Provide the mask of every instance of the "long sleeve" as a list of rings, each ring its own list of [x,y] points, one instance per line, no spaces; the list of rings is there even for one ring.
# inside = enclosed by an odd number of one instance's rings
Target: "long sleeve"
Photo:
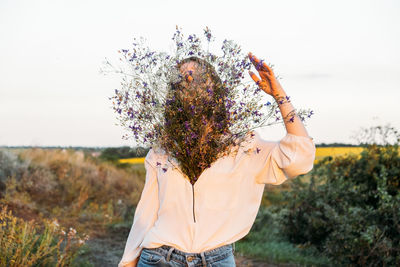
[[[118,265],[118,267],[124,267],[125,265],[134,261],[139,257],[142,249],[140,245],[149,229],[153,226],[156,220],[159,207],[157,172],[153,162],[154,153],[151,149],[146,156],[144,164],[145,165],[146,173],[145,184],[135,211],[133,222],[125,247],[125,249],[121,260]]]
[[[289,133],[288,133],[278,142],[267,141],[261,138],[257,132],[256,133],[254,144],[254,149],[251,161],[251,166],[257,183],[280,185],[288,179],[294,178],[301,174],[305,174],[312,170],[315,158],[316,148],[313,140],[311,137],[299,136]]]

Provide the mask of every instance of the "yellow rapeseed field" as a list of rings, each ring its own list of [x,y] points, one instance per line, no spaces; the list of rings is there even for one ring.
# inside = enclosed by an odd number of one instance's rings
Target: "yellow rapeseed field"
[[[329,156],[335,157],[339,156],[343,156],[351,154],[359,155],[362,152],[363,148],[361,147],[317,147],[316,152],[316,156],[314,164],[323,158]]]
[[[120,159],[119,162],[122,163],[138,164],[144,164],[144,159],[146,158],[142,157],[140,158],[134,158]]]

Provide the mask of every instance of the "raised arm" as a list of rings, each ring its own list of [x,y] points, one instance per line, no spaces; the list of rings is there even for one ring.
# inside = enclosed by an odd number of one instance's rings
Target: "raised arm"
[[[262,60],[257,59],[250,51],[249,57],[253,64],[256,68],[261,78],[260,80],[251,70],[249,73],[251,77],[263,91],[272,96],[277,102],[284,120],[285,125],[287,132],[294,135],[301,136],[309,137],[306,129],[303,123],[296,113],[294,108],[291,102],[287,101],[287,95],[283,89],[279,82],[276,78],[271,68]]]
[[[256,151],[251,157],[252,170],[254,171],[255,181],[261,183],[278,185],[291,178],[295,178],[299,175],[307,173],[313,168],[313,163],[315,159],[316,147],[312,139],[308,134],[299,116],[295,113],[295,109],[288,99],[286,94],[270,67],[266,63],[249,53],[249,57],[251,61],[256,68],[261,78],[259,78],[253,72],[249,71],[251,77],[264,92],[272,96],[278,104],[286,127],[287,133],[279,142],[272,142],[263,139],[256,133],[255,144]]]

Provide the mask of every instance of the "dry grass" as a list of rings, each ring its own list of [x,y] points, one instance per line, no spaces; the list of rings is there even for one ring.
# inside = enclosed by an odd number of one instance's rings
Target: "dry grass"
[[[121,169],[108,162],[103,162],[83,152],[70,149],[46,149],[34,148],[13,151],[24,164],[19,167],[14,164],[16,159],[11,160],[13,166],[1,166],[5,169],[13,169],[7,173],[13,173],[6,181],[6,189],[0,202],[9,205],[17,216],[27,214],[30,220],[32,217],[43,218],[58,218],[61,223],[68,225],[75,225],[83,230],[94,224],[101,226],[114,222],[124,221],[128,218],[132,218],[134,209],[140,198],[141,192],[144,185],[145,173],[144,166]]]

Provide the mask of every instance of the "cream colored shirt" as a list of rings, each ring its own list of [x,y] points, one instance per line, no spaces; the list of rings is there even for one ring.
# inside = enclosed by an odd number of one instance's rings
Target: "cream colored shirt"
[[[265,184],[279,185],[288,179],[307,173],[312,170],[315,157],[316,148],[312,138],[287,133],[279,142],[263,140],[257,132],[253,130],[254,136],[248,140],[243,142],[237,152],[220,158],[213,162],[209,168],[205,169],[193,186],[185,175],[177,168],[178,164],[174,158],[170,158],[161,150],[156,151],[151,147],[145,159],[146,176],[144,187],[134,215],[133,224],[127,240],[123,256],[118,266],[122,267],[138,258],[143,247],[150,248],[160,247],[164,244],[172,246],[185,252],[197,253],[235,242],[248,234],[254,222],[260,206]]]

